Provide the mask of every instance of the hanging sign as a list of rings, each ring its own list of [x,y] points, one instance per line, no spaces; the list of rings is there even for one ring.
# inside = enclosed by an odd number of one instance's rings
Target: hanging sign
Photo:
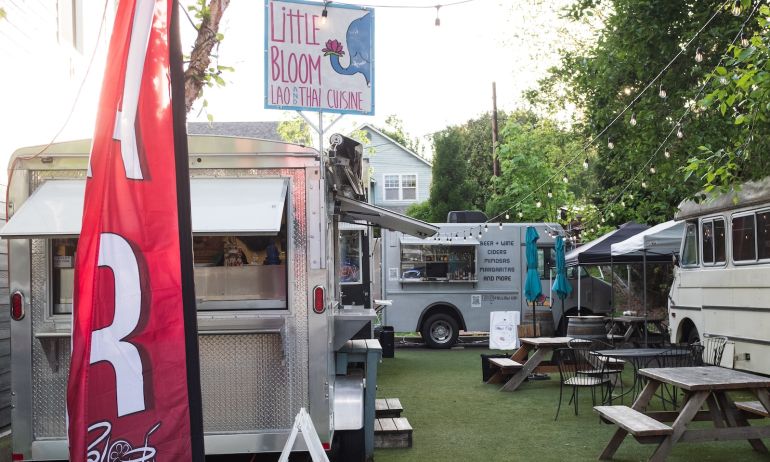
[[[70,461],[203,461],[203,440],[192,268],[187,150],[184,120],[181,55],[178,36],[177,2],[172,0],[121,0],[116,13],[88,169],[81,232],[77,247],[71,359],[67,390],[68,429]]]
[[[374,115],[374,9],[342,4],[308,2],[299,0],[265,0],[265,108],[286,109],[369,115]]]

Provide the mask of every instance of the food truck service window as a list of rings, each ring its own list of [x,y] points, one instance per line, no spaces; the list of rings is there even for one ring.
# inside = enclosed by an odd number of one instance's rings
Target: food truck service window
[[[362,249],[361,240],[362,232],[358,230],[341,230],[340,235],[340,284],[360,284],[362,281],[361,267],[362,269]]]
[[[476,264],[478,241],[467,239],[456,244],[452,242],[442,243],[435,241],[404,237],[401,241],[401,270],[400,278],[402,282],[429,282],[433,281],[454,282],[477,282]]]
[[[72,314],[74,285],[74,270],[77,242],[77,238],[60,238],[58,239],[51,239],[51,268],[52,308],[53,314]]]

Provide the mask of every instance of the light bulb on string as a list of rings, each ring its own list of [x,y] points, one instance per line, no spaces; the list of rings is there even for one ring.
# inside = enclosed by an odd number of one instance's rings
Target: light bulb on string
[[[671,157],[670,151],[667,147],[664,152],[664,157],[668,159]]]
[[[547,195],[549,199],[552,198],[553,198],[553,193],[550,189],[547,194]]]
[[[647,188],[647,184],[646,181],[642,181],[641,183],[641,187],[645,189]]]
[[[694,58],[697,63],[701,63],[703,60],[703,55],[700,50],[700,48],[697,48],[696,51],[695,56]]]
[[[499,229],[502,230],[503,228],[503,224],[501,221],[499,224]]]
[[[614,144],[610,138],[608,138],[607,148],[611,150],[614,149]],[[587,161],[585,161],[583,165],[584,165],[584,168],[587,168]]]
[[[749,46],[750,44],[750,42],[748,38],[746,38],[742,33],[741,36],[740,42],[741,46],[745,48]]]
[[[719,79],[719,83],[722,85],[727,85],[728,81],[726,77],[724,76],[720,76]]]
[[[663,99],[664,99],[667,97],[667,93],[665,89],[663,89],[662,84],[662,82],[659,87],[659,97]]]
[[[649,170],[651,174],[655,174],[656,173],[656,169],[654,165],[650,166]]]
[[[629,122],[631,126],[635,126],[637,125],[637,121],[634,113],[632,113],[631,117]]]
[[[567,184],[569,181],[568,176],[565,174],[562,179],[563,183]]]
[[[321,15],[320,23],[322,26],[326,24],[327,20],[328,12],[326,7],[328,3],[329,2],[325,2],[324,4],[324,8]]]
[[[436,17],[434,23],[437,28],[441,24],[439,16],[439,12],[441,5],[436,5]]]
[[[679,123],[677,132],[676,134],[677,138],[682,139],[684,136],[684,134],[682,130],[681,123],[680,125]]]
[[[624,201],[621,201],[620,203],[621,207],[625,208],[625,204],[626,205]]]
[[[541,208],[542,207],[542,203],[539,199],[535,204],[537,208]]]
[[[741,15],[741,11],[740,0],[736,0],[734,3],[732,8],[731,11],[734,16],[739,16]]]
[[[518,213],[518,217],[521,218],[523,218],[523,212],[519,211]]]
[[[508,212],[506,212],[505,217],[506,220],[509,220],[510,218],[510,216]]]
[[[604,216],[601,217],[601,222],[604,223],[606,222],[606,220]]]
[[[609,214],[611,218],[615,218],[615,214],[614,212],[610,212]]]
[[[484,226],[484,231],[485,233],[488,232],[488,226],[486,223]]]
[[[467,240],[466,234],[464,231],[463,240]]]
[[[478,237],[480,240],[482,237],[482,235],[481,228],[479,228]]]

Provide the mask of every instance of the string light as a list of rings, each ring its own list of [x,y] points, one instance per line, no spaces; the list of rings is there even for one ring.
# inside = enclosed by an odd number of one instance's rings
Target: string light
[[[646,189],[647,187],[647,183],[644,181],[641,182],[641,187]]]
[[[649,170],[651,174],[655,174],[656,173],[656,169],[654,165],[652,165],[649,169]]]
[[[608,143],[607,145],[610,150],[614,149],[614,143],[608,137]],[[587,162],[588,161],[584,162],[584,168],[587,168]]]
[[[539,200],[538,200],[535,205],[536,205],[537,208],[541,208],[542,204],[543,203]]]
[[[663,99],[664,99],[667,97],[667,93],[665,89],[662,88],[662,82],[659,87],[659,97]]]
[[[696,51],[695,56],[694,58],[697,63],[699,63],[703,61],[703,55],[700,50],[700,48],[697,48]]]
[[[615,213],[611,211],[610,214],[611,217],[614,218],[615,218]]]
[[[562,179],[563,183],[567,184],[569,181],[568,176],[565,174]]]
[[[741,46],[745,48],[749,46],[750,44],[748,37],[747,39],[742,33],[741,35],[740,42]]]
[[[637,125],[637,121],[633,112],[632,114],[629,122],[631,126],[635,126]]]
[[[620,204],[622,208],[625,208],[625,202],[623,201],[621,201]]]
[[[482,235],[481,228],[479,228],[478,237],[480,240],[482,237]]]
[[[523,212],[521,211],[518,212],[518,217],[521,218],[523,218]]]
[[[436,27],[440,26],[441,22],[440,23],[439,12],[441,5],[436,5],[436,16],[435,21],[434,23]]]
[[[740,16],[741,12],[740,0],[736,0],[735,3],[734,3],[731,11],[734,16]]]
[[[547,194],[548,198],[553,198],[553,193],[550,189]]]
[[[682,130],[681,124],[678,124],[678,129],[676,134],[677,138],[682,139],[684,136],[684,134]]]
[[[488,227],[486,223],[484,226],[484,231],[485,233],[488,232]]]
[[[667,159],[669,159],[671,155],[669,150],[667,147],[664,152],[664,157]]]
[[[509,220],[510,218],[509,214],[510,213],[506,212],[505,217],[506,220]]]
[[[499,224],[499,229],[502,230],[503,228],[503,224],[501,221]]]
[[[467,240],[466,234],[464,231],[463,240]]]
[[[327,6],[329,2],[324,2],[324,7],[321,15],[321,19],[320,21],[321,25],[325,25],[327,21],[328,12],[327,10]]]

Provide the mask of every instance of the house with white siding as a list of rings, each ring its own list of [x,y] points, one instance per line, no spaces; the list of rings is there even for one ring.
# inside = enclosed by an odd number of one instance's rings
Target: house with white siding
[[[369,202],[403,214],[410,205],[428,200],[432,178],[432,164],[428,161],[373,126],[365,123],[358,129],[366,132],[369,141],[364,148],[365,156],[369,161],[371,175],[370,179]]]

